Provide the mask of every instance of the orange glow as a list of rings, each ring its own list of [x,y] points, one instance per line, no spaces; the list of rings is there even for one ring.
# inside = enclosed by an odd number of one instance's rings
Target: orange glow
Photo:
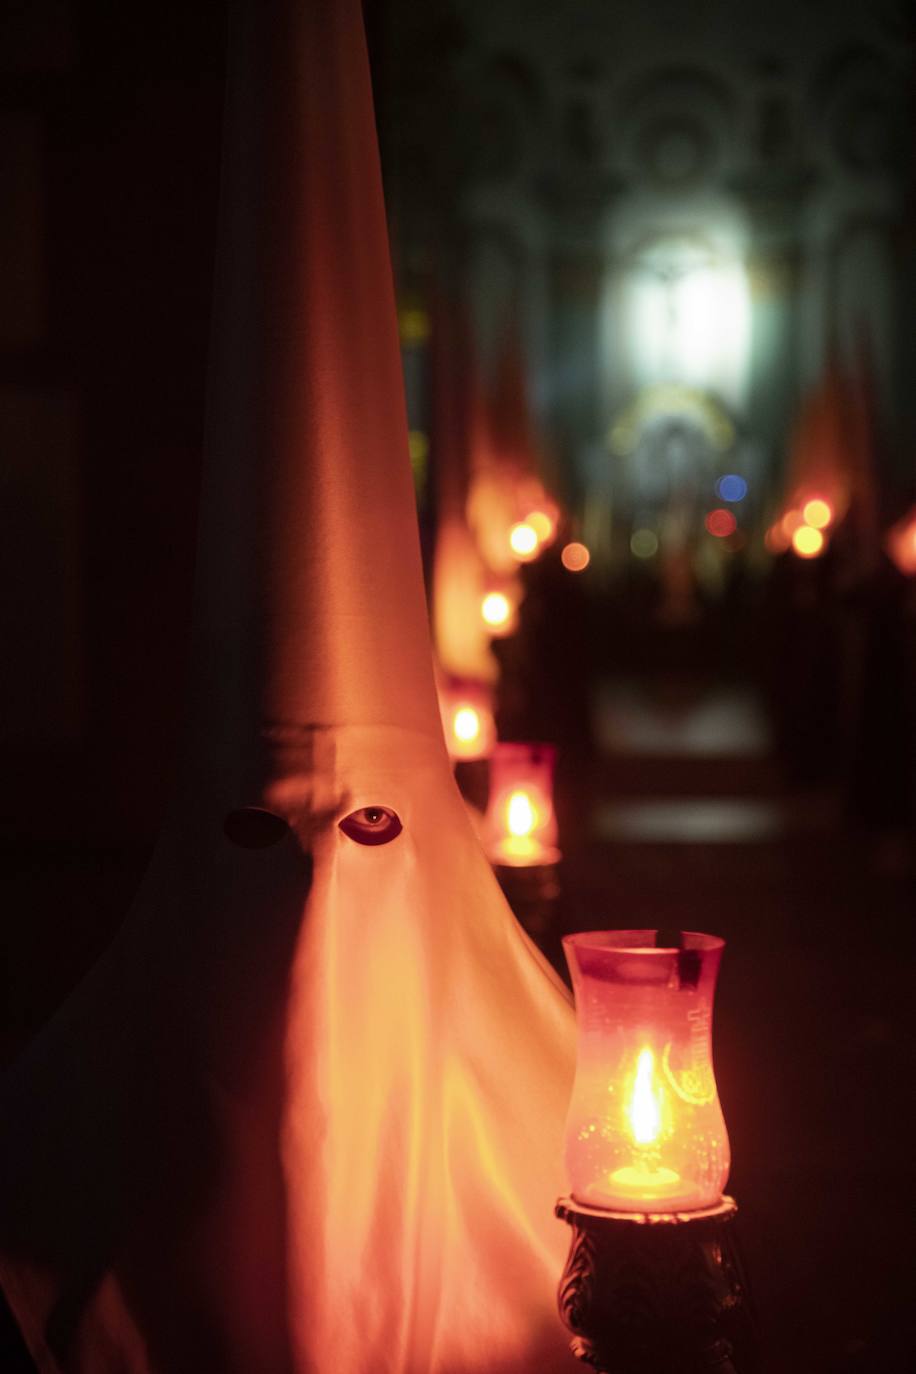
[[[517,866],[527,866],[554,862],[560,857],[556,845],[557,831],[552,802],[552,785],[555,751],[548,746],[509,743],[496,745],[491,762],[491,789],[486,821],[488,851],[493,862]]]
[[[776,522],[767,530],[764,541],[767,549],[771,554],[778,555],[786,552],[790,545],[790,537],[786,535],[780,522]]]
[[[833,512],[829,503],[819,498],[814,498],[805,503],[801,512],[804,522],[809,526],[817,530],[827,529],[833,518]]]
[[[807,525],[803,525],[796,529],[792,537],[792,546],[794,551],[798,556],[808,559],[818,557],[823,550],[825,543],[824,535],[819,530]]]
[[[509,536],[510,546],[514,554],[519,561],[532,561],[538,554],[540,541],[535,528],[527,522],[518,522],[511,528]]]
[[[704,521],[707,531],[715,537],[722,538],[731,535],[735,530],[737,526],[736,518],[732,512],[723,508],[718,508],[708,513]]]
[[[584,570],[590,562],[590,554],[588,548],[583,544],[576,541],[566,544],[561,553],[561,562],[566,569],[571,572],[579,572]]]
[[[448,750],[452,760],[471,760],[487,758],[494,746],[496,734],[492,708],[491,692],[483,683],[451,682],[439,687],[440,711]]]
[[[613,1187],[627,1196],[647,1197],[657,1202],[682,1187],[682,1181],[677,1171],[660,1164],[655,1157],[663,1123],[663,1093],[656,1074],[654,1053],[645,1045],[639,1053],[624,1109],[635,1150],[635,1162],[623,1165],[612,1172],[610,1182]]]
[[[637,1145],[652,1145],[658,1138],[661,1128],[660,1092],[655,1080],[654,1056],[650,1048],[644,1047],[639,1054],[631,1093],[626,1109],[634,1141]]]
[[[905,576],[916,576],[916,508],[914,508],[889,530],[884,543],[888,554],[900,572]]]
[[[542,509],[534,509],[525,516],[525,523],[533,528],[541,545],[548,546],[552,541],[556,532],[556,521],[550,514]]]
[[[517,790],[510,795],[506,807],[507,828],[511,835],[517,838],[529,837],[536,827],[538,815],[536,807],[529,793],[523,790]]]
[[[574,1198],[591,1207],[624,1211],[696,1210],[715,1205],[721,1198],[729,1167],[728,1141],[715,1086],[711,1057],[711,1003],[723,943],[715,937],[685,933],[685,946],[694,956],[685,974],[679,950],[655,946],[655,931],[588,932],[565,938],[564,945],[573,981],[579,1022],[577,1071],[568,1120],[566,1158]]]
[[[780,527],[787,540],[791,541],[794,532],[805,523],[799,509],[792,508],[782,518],[780,522]]]
[[[431,594],[431,609],[437,660],[445,673],[455,679],[478,682],[494,682],[499,670],[491,651],[491,637],[480,614],[481,599],[487,586],[487,576],[474,540],[462,519],[447,515],[440,522],[434,551]]]
[[[511,604],[505,594],[498,592],[492,592],[485,595],[481,603],[481,615],[486,624],[495,628],[505,626],[510,619],[512,610]]]
[[[453,722],[453,732],[456,740],[466,744],[475,742],[479,739],[481,731],[481,724],[478,712],[472,706],[462,706],[456,711]]]

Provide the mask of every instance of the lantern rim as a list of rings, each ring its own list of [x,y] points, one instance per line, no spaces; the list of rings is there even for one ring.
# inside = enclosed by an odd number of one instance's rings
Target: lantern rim
[[[683,942],[681,946],[659,945],[655,944],[656,928],[622,930],[596,930],[576,932],[563,937],[562,943],[565,948],[571,951],[582,949],[606,949],[610,951],[633,953],[648,956],[652,955],[667,956],[685,949],[704,952],[722,951],[726,941],[721,937],[701,932],[681,931]]]

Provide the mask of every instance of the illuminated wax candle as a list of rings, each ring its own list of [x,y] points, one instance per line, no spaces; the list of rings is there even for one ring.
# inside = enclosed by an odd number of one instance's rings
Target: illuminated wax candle
[[[495,743],[496,732],[492,706],[492,694],[485,684],[451,680],[439,686],[439,701],[444,733],[450,757],[455,760],[479,760],[489,757]]]
[[[553,775],[556,750],[547,744],[501,743],[496,745],[491,762],[489,803],[486,818],[489,857],[496,864],[523,867],[557,862],[561,855],[556,847],[557,827],[553,804]]]
[[[685,931],[683,949],[657,947],[655,930],[586,932],[566,937],[563,942],[575,993],[579,1036],[576,1078],[567,1122],[566,1157],[572,1194],[577,1202],[600,1209],[626,1212],[694,1211],[718,1204],[729,1173],[729,1145],[714,1078],[711,1050],[712,1001],[724,941],[712,936]]]

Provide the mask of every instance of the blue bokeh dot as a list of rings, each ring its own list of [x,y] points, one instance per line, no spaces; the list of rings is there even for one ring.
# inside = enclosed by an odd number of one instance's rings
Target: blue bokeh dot
[[[720,499],[729,502],[739,502],[747,495],[748,486],[746,480],[738,474],[728,474],[719,478],[716,484],[716,491]]]

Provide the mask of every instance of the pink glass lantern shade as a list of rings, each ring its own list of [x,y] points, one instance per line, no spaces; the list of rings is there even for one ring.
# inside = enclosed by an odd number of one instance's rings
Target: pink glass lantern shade
[[[492,751],[496,741],[496,731],[492,705],[492,693],[485,684],[451,680],[439,686],[439,701],[446,743],[450,757],[455,761],[470,761],[486,759]]]
[[[576,1077],[567,1121],[566,1160],[573,1199],[584,1205],[610,1211],[639,1212],[690,1212],[714,1206],[721,1200],[729,1169],[729,1144],[714,1077],[711,1047],[712,1002],[724,941],[709,935],[685,931],[683,949],[658,947],[654,930],[588,932],[567,936],[563,941],[576,999],[578,1042]]]
[[[486,817],[487,850],[492,862],[501,865],[520,867],[556,863],[560,857],[557,841],[557,826],[553,801],[553,780],[556,752],[549,744],[497,743],[491,761],[489,802]]]

